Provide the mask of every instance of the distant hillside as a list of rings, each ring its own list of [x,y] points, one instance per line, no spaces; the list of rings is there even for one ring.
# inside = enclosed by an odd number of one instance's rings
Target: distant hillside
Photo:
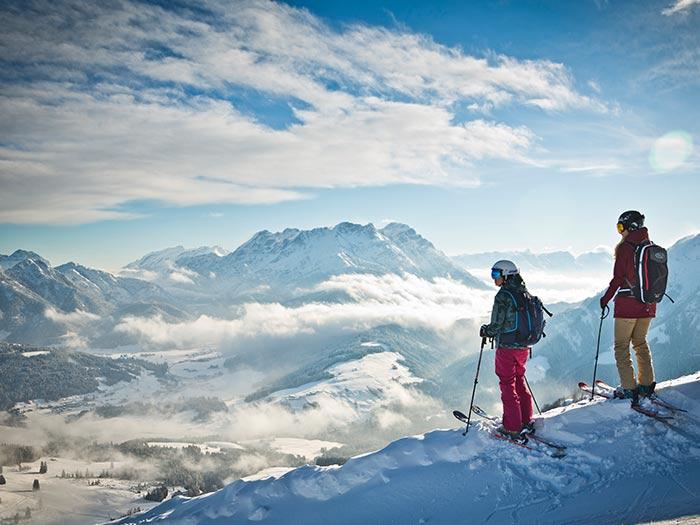
[[[101,381],[109,386],[120,381],[131,381],[147,371],[160,375],[167,373],[166,367],[143,360],[130,358],[114,359],[66,349],[34,347],[0,342],[0,410],[8,410],[18,402],[40,399],[52,401],[69,396],[90,393],[96,391]]]

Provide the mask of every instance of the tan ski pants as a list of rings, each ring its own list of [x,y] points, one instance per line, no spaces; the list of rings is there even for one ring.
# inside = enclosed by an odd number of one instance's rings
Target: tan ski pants
[[[641,318],[637,319],[615,318],[615,338],[614,351],[622,388],[633,389],[637,387],[637,383],[647,386],[654,382],[654,373],[651,352],[646,337],[652,318]],[[638,374],[638,378],[636,379],[630,352],[630,342],[633,347],[636,355]]]

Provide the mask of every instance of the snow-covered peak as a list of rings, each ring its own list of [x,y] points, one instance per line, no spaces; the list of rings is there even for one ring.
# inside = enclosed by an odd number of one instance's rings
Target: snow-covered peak
[[[381,233],[391,238],[402,236],[408,236],[416,238],[421,238],[414,229],[407,225],[402,223],[395,222],[391,222],[381,229]]]
[[[286,229],[281,232],[273,233],[263,229],[229,255],[218,260],[200,258],[187,262],[187,267],[203,275],[215,275],[232,283],[232,287],[254,287],[265,285],[274,290],[277,286],[288,287],[306,286],[334,275],[349,273],[399,274],[410,273],[429,279],[437,277],[453,277],[473,286],[481,288],[482,284],[454,263],[413,230],[405,225],[393,224],[386,229],[377,230],[373,224],[360,225],[348,222],[343,222],[331,228],[323,227],[310,230]]]
[[[186,249],[181,245],[154,252],[148,254],[136,261],[127,264],[124,268],[128,270],[142,270],[166,274],[174,267],[181,265],[179,261],[191,259],[204,256],[212,255],[216,257],[222,257],[227,254],[226,250],[218,246],[209,247],[205,246],[193,249]]]
[[[21,274],[41,276],[45,277],[50,275],[52,273],[52,269],[48,263],[43,259],[25,258],[11,267],[11,272],[15,275]]]
[[[0,254],[0,268],[4,269],[8,269],[23,261],[30,260],[39,261],[46,266],[50,266],[50,262],[34,252],[25,250],[18,249],[9,256]]]
[[[179,256],[185,252],[185,248],[179,245],[177,246],[168,248],[147,254],[138,260],[126,265],[124,268],[131,269],[156,270],[161,268],[174,262]]]
[[[228,254],[226,250],[219,246],[215,246],[209,247],[210,246],[205,246],[183,252],[183,255],[187,257],[195,257],[203,255],[207,255],[211,254],[218,257],[222,257]]]

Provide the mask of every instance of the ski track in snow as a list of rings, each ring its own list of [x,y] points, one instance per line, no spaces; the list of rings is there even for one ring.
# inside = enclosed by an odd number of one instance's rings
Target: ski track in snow
[[[141,515],[124,519],[121,524],[153,523],[217,525],[227,523],[304,524],[509,523],[630,523],[700,515],[700,372],[659,385],[660,395],[690,412],[673,422],[682,432],[630,410],[627,401],[584,401],[545,413],[540,424],[540,434],[568,445],[567,456],[561,459],[523,449],[489,436],[487,424],[479,423],[463,438],[461,429],[439,430],[398,440],[378,451],[353,458],[341,467],[302,466],[279,477],[234,482],[218,492],[190,499],[178,496]]]

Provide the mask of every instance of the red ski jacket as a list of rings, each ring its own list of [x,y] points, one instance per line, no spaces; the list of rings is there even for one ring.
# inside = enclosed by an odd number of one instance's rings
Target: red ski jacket
[[[614,275],[607,290],[601,299],[601,304],[607,304],[621,287],[624,290],[636,285],[638,281],[635,270],[635,249],[637,245],[649,239],[647,227],[630,232],[623,242],[616,247],[615,254]],[[615,297],[614,318],[644,318],[655,317],[656,311],[656,304],[649,304],[643,303],[628,293],[622,292]]]

